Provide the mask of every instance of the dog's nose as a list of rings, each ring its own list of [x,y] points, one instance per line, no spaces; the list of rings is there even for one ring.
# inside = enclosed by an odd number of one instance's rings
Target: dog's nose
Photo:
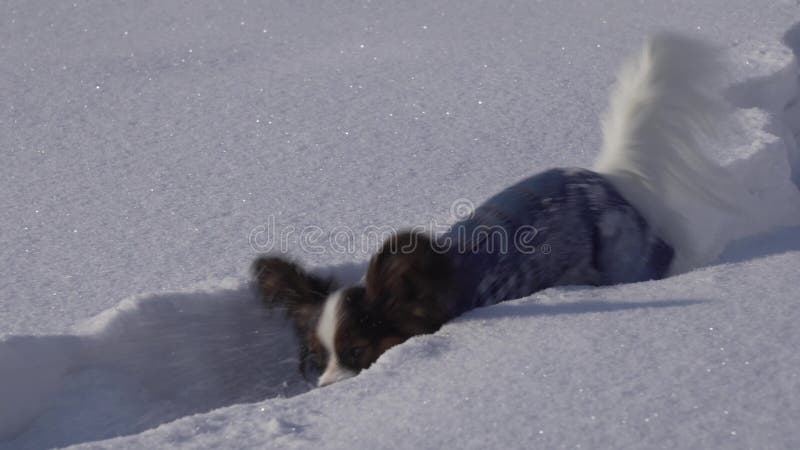
[[[347,369],[340,367],[335,361],[331,361],[328,365],[325,371],[318,380],[318,387],[322,387],[354,376],[356,373]]]

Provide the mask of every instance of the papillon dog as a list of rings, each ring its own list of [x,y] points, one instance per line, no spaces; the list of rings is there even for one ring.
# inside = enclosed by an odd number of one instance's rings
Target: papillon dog
[[[370,261],[362,284],[340,288],[333,280],[310,273],[283,256],[262,256],[252,266],[254,280],[267,306],[284,308],[301,342],[301,371],[305,372],[309,364],[320,370],[319,387],[343,380],[370,366],[384,351],[416,335],[434,332],[448,321],[469,310],[524,296],[549,287],[564,285],[607,285],[658,279],[696,266],[709,257],[682,213],[681,199],[691,198],[704,207],[725,206],[725,173],[700,152],[704,140],[712,138],[722,102],[714,93],[719,67],[719,53],[707,44],[669,33],[649,38],[640,54],[622,68],[603,122],[603,146],[594,169],[552,169],[523,180],[496,194],[442,234],[434,236],[408,231],[395,234],[386,241]]]

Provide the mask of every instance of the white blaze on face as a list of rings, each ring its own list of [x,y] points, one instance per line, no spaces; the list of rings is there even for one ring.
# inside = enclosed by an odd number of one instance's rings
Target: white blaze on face
[[[328,353],[329,357],[327,366],[324,372],[319,378],[318,383],[320,387],[337,382],[355,375],[356,373],[346,368],[340,366],[335,347],[335,335],[339,325],[341,314],[341,306],[343,299],[343,290],[339,290],[331,294],[326,300],[316,331],[317,337]]]

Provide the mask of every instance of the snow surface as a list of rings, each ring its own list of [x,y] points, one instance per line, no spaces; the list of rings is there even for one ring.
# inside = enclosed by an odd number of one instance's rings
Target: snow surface
[[[800,50],[800,8],[795,1],[615,2],[501,1],[386,2],[34,2],[11,0],[0,5],[0,152],[0,256],[0,449],[81,445],[99,448],[254,448],[800,448],[800,340],[797,284],[800,265],[800,221],[795,184],[800,184],[798,69],[792,49]],[[456,198],[477,203],[519,178],[553,166],[590,166],[600,146],[600,114],[620,62],[638,49],[647,33],[666,28],[710,39],[729,51],[733,73],[724,93],[739,110],[742,132],[712,152],[766,204],[764,223],[784,226],[731,243],[716,264],[665,280],[604,288],[565,287],[468,313],[433,335],[417,337],[389,351],[360,376],[317,390],[297,374],[293,337],[282,319],[263,310],[247,284],[246,268],[257,252],[251,237],[273,217],[277,228],[319,226],[326,237],[344,229],[363,230],[370,225],[407,226],[448,219]],[[358,279],[369,251],[306,253],[294,235],[286,246],[298,259],[346,280]]]

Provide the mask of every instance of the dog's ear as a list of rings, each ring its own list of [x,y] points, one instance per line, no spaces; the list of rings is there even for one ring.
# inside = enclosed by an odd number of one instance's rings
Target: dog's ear
[[[311,327],[311,323],[319,312],[326,298],[334,287],[332,280],[313,275],[302,269],[299,265],[281,257],[273,256],[262,256],[255,260],[251,269],[254,280],[265,304],[270,307],[285,307],[287,315],[294,323],[299,333],[305,333]]]
[[[373,307],[383,317],[407,335],[413,335],[434,332],[448,319],[448,296],[451,292],[453,275],[449,257],[437,248],[431,239],[419,232],[408,231],[396,234],[389,238],[371,260],[366,275],[366,294]]]

